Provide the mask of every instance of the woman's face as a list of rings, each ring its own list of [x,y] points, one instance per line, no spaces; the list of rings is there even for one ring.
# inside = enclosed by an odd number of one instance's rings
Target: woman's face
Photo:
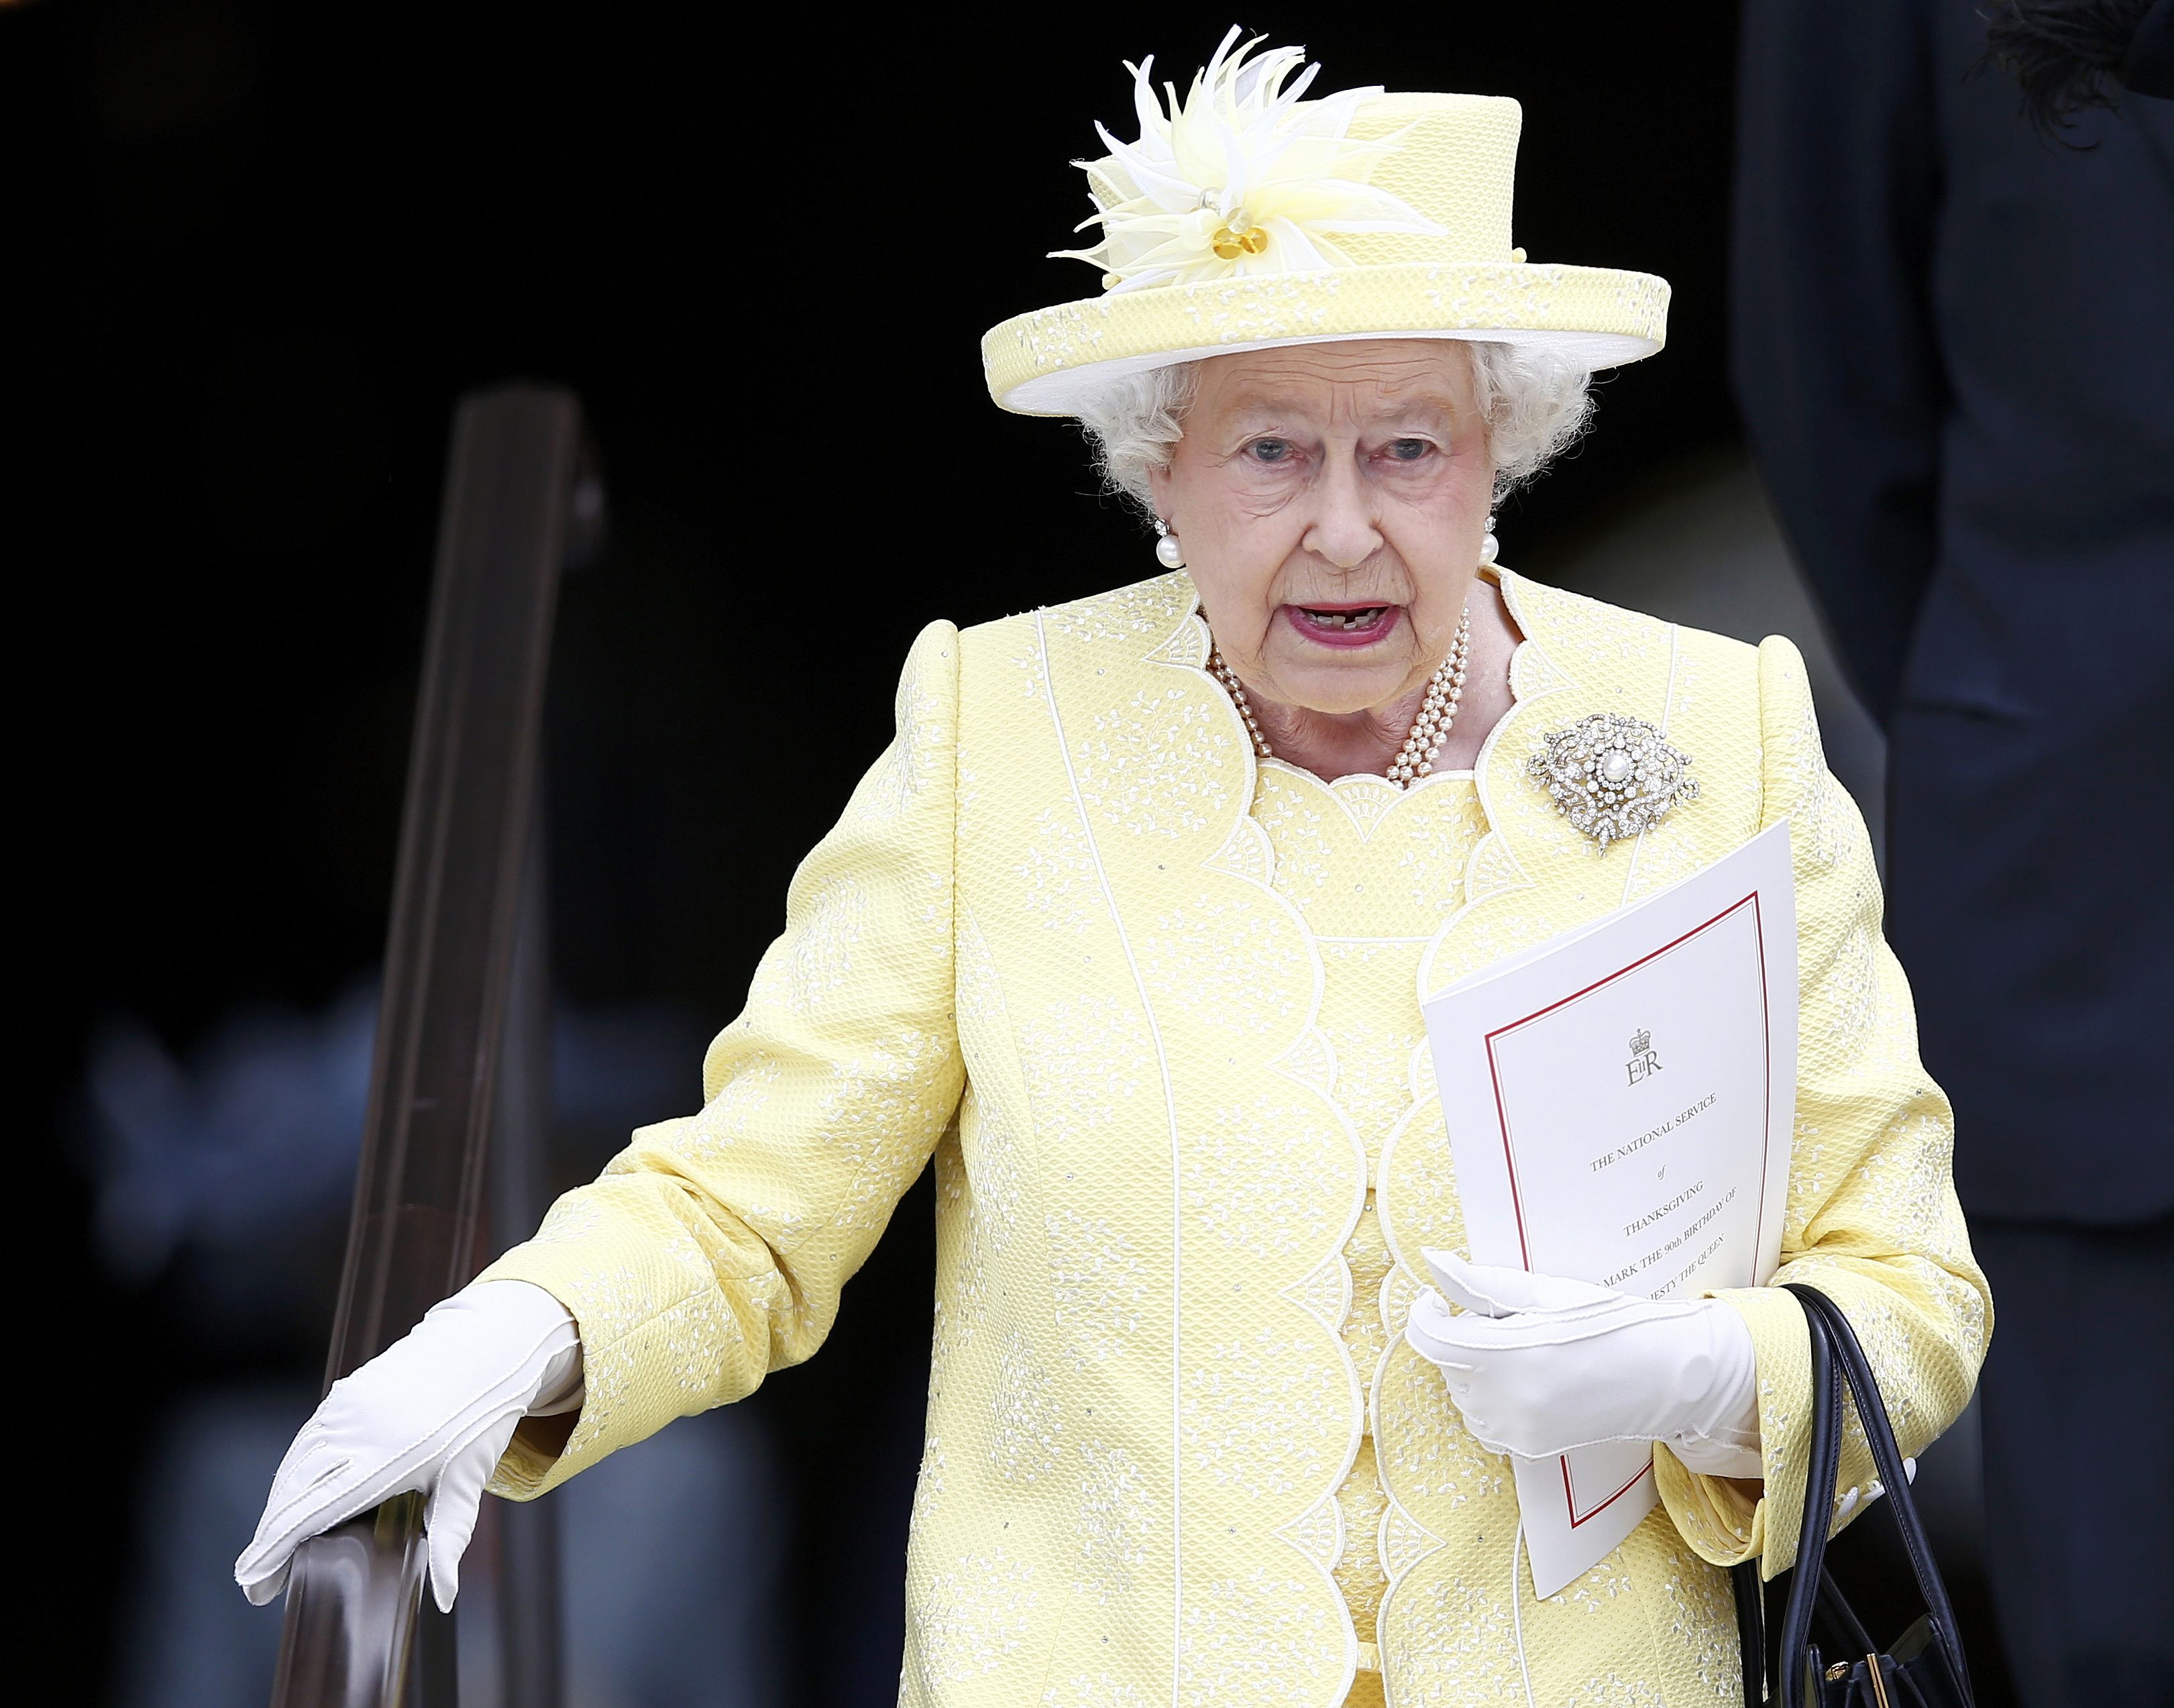
[[[1219,651],[1251,693],[1319,713],[1352,713],[1386,705],[1420,688],[1448,651],[1479,562],[1495,476],[1465,345],[1448,339],[1306,345],[1207,359],[1170,466],[1152,477],[1156,506],[1179,538]]]

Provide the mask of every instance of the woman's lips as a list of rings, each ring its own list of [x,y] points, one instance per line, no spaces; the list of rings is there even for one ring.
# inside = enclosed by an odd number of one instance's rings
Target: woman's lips
[[[1377,644],[1394,631],[1403,608],[1398,605],[1343,603],[1304,606],[1287,605],[1282,608],[1288,622],[1303,638],[1316,644],[1343,650],[1362,648]]]

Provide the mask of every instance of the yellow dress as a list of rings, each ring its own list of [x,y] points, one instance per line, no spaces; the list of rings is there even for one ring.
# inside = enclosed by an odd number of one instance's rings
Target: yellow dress
[[[1757,1346],[1766,1499],[1659,1461],[1662,1505],[1609,1560],[1544,1602],[1512,1564],[1517,1505],[1506,1462],[1471,1440],[1433,1370],[1395,1338],[1427,1246],[1463,1245],[1455,1180],[1416,1011],[1423,994],[1673,881],[1783,817],[1792,822],[1803,985],[1798,1107],[1782,1279],[1811,1276],[1845,1304],[1878,1369],[1906,1451],[1922,1448],[1966,1403],[1991,1321],[1950,1185],[1949,1106],[1918,1064],[1908,990],[1879,933],[1879,894],[1861,819],[1825,770],[1800,659],[1786,640],[1750,649],[1500,574],[1525,641],[1512,666],[1515,701],[1467,779],[1442,777],[1403,797],[1260,765],[1206,662],[1209,640],[1182,574],[965,631],[933,624],[907,660],[895,741],[793,881],[786,929],[706,1062],[704,1110],[651,1128],[489,1273],[548,1287],[580,1322],[588,1389],[562,1451],[518,1435],[493,1487],[523,1498],[814,1351],[900,1193],[933,1154],[938,1178],[938,1274],[929,1418],[909,1555],[903,1703],[942,1708],[1287,1708],[1287,1705],[1654,1704],[1741,1700],[1726,1563],[1758,1555],[1771,1574],[1794,1558],[1809,1373],[1798,1309],[1772,1289],[1730,1293]],[[1645,717],[1691,754],[1701,794],[1635,841],[1597,855],[1521,772],[1538,736],[1600,709]],[[1845,1459],[1843,1489],[1871,1474],[1860,1449]]]
[[[1470,773],[1439,775],[1403,792],[1378,776],[1349,776],[1329,782],[1274,760],[1261,766],[1252,814],[1268,836],[1271,886],[1302,914],[1321,955],[1323,983],[1317,1025],[1332,1063],[1327,1088],[1367,1156],[1368,1197],[1342,1253],[1352,1280],[1352,1299],[1341,1325],[1342,1338],[1363,1379],[1371,1380],[1402,1327],[1383,1306],[1383,1289],[1395,1269],[1372,1190],[1387,1140],[1412,1101],[1408,1079],[1425,1035],[1417,998],[1417,964],[1432,936],[1461,905],[1465,869],[1487,826]],[[1371,1440],[1370,1408],[1353,1465],[1336,1494],[1342,1544],[1333,1570],[1358,1637],[1360,1674],[1349,1700],[1355,1708],[1379,1701],[1378,1613],[1388,1581],[1382,1530],[1391,1510]],[[1400,1288],[1391,1309],[1409,1299]]]

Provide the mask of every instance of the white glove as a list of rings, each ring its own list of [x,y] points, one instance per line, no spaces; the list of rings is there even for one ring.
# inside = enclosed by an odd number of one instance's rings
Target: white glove
[[[476,1282],[433,1308],[410,1333],[333,1386],[290,1446],[275,1476],[257,1533],[235,1564],[235,1578],[251,1603],[264,1605],[284,1588],[293,1554],[303,1542],[401,1492],[423,1494],[430,1576],[437,1607],[449,1611],[457,1594],[458,1564],[473,1532],[484,1486],[523,1415],[549,1415],[576,1408],[582,1398],[581,1348],[574,1319],[548,1291],[523,1281]]]
[[[1576,1281],[1468,1262],[1447,1251],[1422,1253],[1441,1292],[1426,1291],[1411,1306],[1405,1339],[1416,1351],[1442,1368],[1451,1396],[1475,1438],[1492,1451],[1537,1459],[1614,1440],[1664,1441],[1693,1472],[1743,1478],[1761,1475],[1755,1345],[1741,1316],[1720,1300],[1651,1301]]]

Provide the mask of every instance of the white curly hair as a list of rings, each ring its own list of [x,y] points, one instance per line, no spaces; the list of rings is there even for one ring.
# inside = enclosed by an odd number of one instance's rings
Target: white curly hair
[[[1478,402],[1486,420],[1490,446],[1495,462],[1495,496],[1499,498],[1530,479],[1587,430],[1593,408],[1590,372],[1553,351],[1494,342],[1468,341]],[[1076,411],[1094,448],[1095,463],[1108,489],[1153,516],[1149,472],[1166,466],[1183,431],[1182,419],[1198,390],[1199,363],[1191,361],[1117,378]]]

